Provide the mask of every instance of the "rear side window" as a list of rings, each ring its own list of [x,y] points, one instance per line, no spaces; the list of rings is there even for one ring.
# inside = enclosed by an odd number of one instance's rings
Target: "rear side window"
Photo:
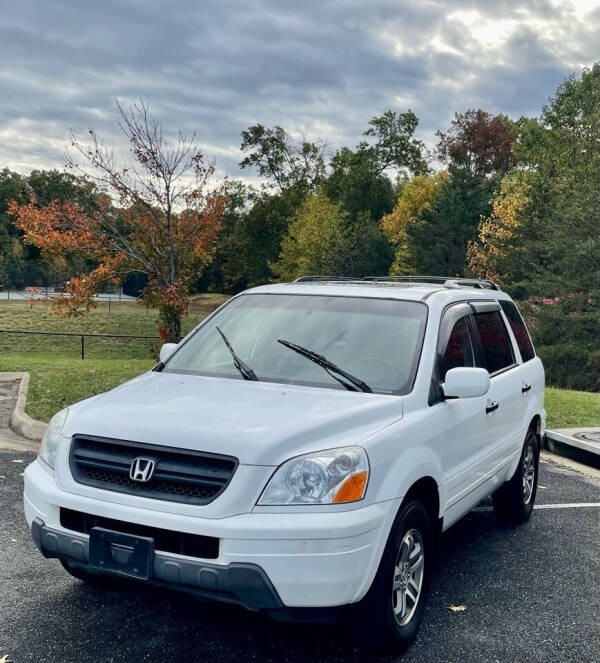
[[[500,301],[500,304],[508,320],[520,351],[523,362],[529,361],[535,357],[535,353],[528,331],[520,314],[514,303],[509,301]]]
[[[475,320],[480,335],[485,365],[490,374],[494,373],[514,364],[514,359],[509,335],[499,311],[475,314]]]
[[[453,368],[460,367],[471,367],[475,366],[475,360],[472,342],[467,321],[467,317],[463,317],[456,322],[451,333],[443,356],[441,380],[444,380],[447,371]]]

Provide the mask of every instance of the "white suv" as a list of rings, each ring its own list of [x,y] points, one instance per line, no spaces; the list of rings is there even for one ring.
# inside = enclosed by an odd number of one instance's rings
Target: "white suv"
[[[177,345],[163,345],[160,363],[148,372],[116,388],[60,411],[50,422],[38,457],[25,471],[25,514],[35,542],[45,557],[57,557],[68,572],[79,579],[104,582],[107,574],[132,578],[266,611],[278,618],[318,619],[343,611],[377,644],[401,652],[415,638],[441,533],[489,495],[502,522],[517,524],[530,517],[536,494],[539,446],[545,428],[544,370],[512,299],[492,282],[428,277],[345,279],[306,276],[295,283],[260,286],[232,298]]]

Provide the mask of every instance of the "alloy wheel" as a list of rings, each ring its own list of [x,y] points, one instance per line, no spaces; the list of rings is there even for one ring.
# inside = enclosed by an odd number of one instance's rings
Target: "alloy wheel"
[[[523,500],[525,505],[529,504],[532,498],[535,479],[535,453],[533,445],[529,444],[527,447],[523,463]]]
[[[420,598],[423,583],[425,562],[423,540],[419,531],[411,528],[404,536],[399,548],[394,571],[392,598],[393,611],[397,623],[401,626],[406,625],[411,619],[417,607]]]

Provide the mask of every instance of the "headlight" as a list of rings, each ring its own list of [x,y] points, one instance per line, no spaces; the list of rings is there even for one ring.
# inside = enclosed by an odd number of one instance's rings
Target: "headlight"
[[[62,430],[66,422],[68,414],[68,408],[65,408],[54,415],[50,421],[42,438],[39,455],[53,470],[55,466],[56,457],[61,437]]]
[[[364,497],[368,480],[369,468],[367,454],[363,448],[356,446],[350,446],[299,456],[283,463],[274,473],[258,501],[258,505],[319,504],[345,503],[359,500]]]

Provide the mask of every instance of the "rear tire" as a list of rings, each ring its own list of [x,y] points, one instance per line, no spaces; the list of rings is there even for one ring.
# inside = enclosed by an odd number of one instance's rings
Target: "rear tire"
[[[513,477],[499,488],[492,496],[494,512],[502,524],[517,525],[525,522],[530,518],[534,505],[537,491],[539,462],[539,448],[538,439],[534,431],[530,429],[526,436],[520,460]]]
[[[374,581],[366,596],[351,609],[351,628],[363,644],[382,652],[399,654],[405,651],[415,640],[423,615],[434,558],[432,524],[425,508],[419,501],[411,501],[402,506],[397,516],[389,537]]]

